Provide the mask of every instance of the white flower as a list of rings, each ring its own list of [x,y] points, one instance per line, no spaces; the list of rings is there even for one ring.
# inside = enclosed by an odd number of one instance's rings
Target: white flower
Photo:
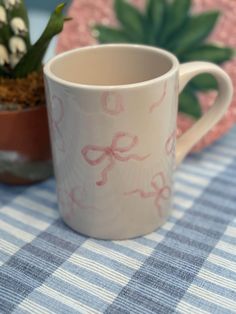
[[[15,17],[11,20],[10,24],[13,31],[16,35],[21,35],[25,34],[28,30],[25,23],[23,19],[19,17]]]
[[[9,55],[7,50],[5,46],[1,44],[0,45],[0,65],[3,66],[7,64],[9,64]]]
[[[5,7],[7,10],[10,10],[15,6],[21,3],[21,0],[3,0]]]
[[[0,24],[3,25],[1,24],[6,24],[7,20],[6,12],[3,6],[0,6]]]
[[[11,54],[10,57],[10,62],[11,68],[13,68],[18,64],[22,57],[22,55],[16,54]]]
[[[22,38],[17,36],[14,36],[10,38],[9,45],[10,51],[14,54],[23,55],[25,54],[27,50],[25,42]]]

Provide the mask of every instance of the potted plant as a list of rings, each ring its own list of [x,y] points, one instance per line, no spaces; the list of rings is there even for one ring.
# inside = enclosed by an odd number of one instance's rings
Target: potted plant
[[[0,181],[13,184],[26,184],[36,182],[44,179],[50,176],[52,172],[51,154],[44,88],[42,69],[42,61],[50,41],[54,36],[62,31],[64,22],[68,19],[63,14],[64,3],[58,5],[52,14],[45,29],[39,39],[33,44],[31,44],[29,32],[29,23],[27,11],[24,0],[2,0],[0,7]]]

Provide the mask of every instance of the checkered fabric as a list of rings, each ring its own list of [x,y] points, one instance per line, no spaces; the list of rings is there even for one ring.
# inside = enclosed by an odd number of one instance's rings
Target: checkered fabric
[[[143,314],[194,313],[198,314],[209,313],[236,313],[236,127],[230,133],[216,144],[202,153],[187,158],[176,173],[174,208],[172,215],[162,228],[151,234],[137,239],[125,241],[103,241],[90,239],[75,233],[66,226],[59,217],[55,192],[55,181],[51,180],[31,187],[12,187],[0,186],[0,313],[29,313],[33,314],[58,313],[91,313],[124,314],[128,313]]]

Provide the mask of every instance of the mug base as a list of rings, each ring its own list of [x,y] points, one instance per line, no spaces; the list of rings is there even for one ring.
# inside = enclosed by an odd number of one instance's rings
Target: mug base
[[[135,239],[150,234],[154,232],[165,224],[166,220],[167,219],[163,219],[159,221],[160,222],[156,224],[150,228],[146,228],[143,232],[139,231],[135,232],[130,232],[116,233],[112,233],[94,232],[94,230],[89,231],[85,232],[80,230],[80,228],[76,228],[70,221],[67,221],[63,216],[62,220],[67,226],[80,235],[85,237],[92,238],[99,240],[114,241],[121,241]]]

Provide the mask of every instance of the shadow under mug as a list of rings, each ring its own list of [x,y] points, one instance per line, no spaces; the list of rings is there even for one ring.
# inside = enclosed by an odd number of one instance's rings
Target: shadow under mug
[[[150,233],[163,224],[171,212],[173,191],[173,174],[176,165],[180,163],[195,143],[215,125],[224,114],[232,99],[232,85],[229,77],[222,69],[213,64],[205,62],[193,62],[180,65],[175,56],[168,52],[154,47],[124,44],[115,44],[80,48],[58,55],[46,64],[44,69],[54,164],[60,213],[67,225],[85,235],[105,239],[127,239]],[[214,105],[196,124],[176,141],[176,123],[178,108],[178,95],[192,78],[202,73],[211,73],[216,79],[219,86],[219,95]]]

